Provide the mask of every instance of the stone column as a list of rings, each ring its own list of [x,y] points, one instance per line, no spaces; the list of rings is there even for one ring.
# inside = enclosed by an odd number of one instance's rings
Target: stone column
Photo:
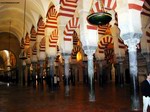
[[[69,65],[70,67],[69,62],[70,54],[64,53],[62,54],[64,58],[64,79],[65,83],[64,81],[65,85],[65,95],[68,96],[69,96],[69,90],[70,92],[69,83]]]
[[[32,64],[27,64],[27,85],[30,85],[30,65]]]
[[[36,62],[32,62],[33,71],[32,72],[32,80],[34,86],[36,82],[36,67],[37,63]]]
[[[39,73],[40,72],[39,74],[38,81],[42,83],[43,83],[43,68],[44,60],[39,60],[40,69]]]
[[[121,88],[124,84],[124,62],[123,64],[124,58],[122,57],[117,57],[116,62],[117,60],[117,66],[116,64],[117,68],[116,66],[118,72],[117,73],[117,77],[118,75],[117,80],[117,81],[120,87],[121,85]]]
[[[83,47],[86,54],[87,54],[88,62],[88,72],[89,86],[89,100],[90,102],[94,102],[95,100],[95,93],[94,78],[94,73],[93,58],[93,53],[94,53],[96,48],[94,47],[85,48]]]
[[[26,64],[25,60],[22,60],[22,78],[23,84],[24,86],[26,82],[25,78],[25,74]]]
[[[124,42],[128,47],[129,56],[129,60],[130,76],[131,80],[130,84],[131,94],[131,109],[132,111],[137,110],[141,109],[140,108],[139,92],[139,85],[137,73],[138,73],[137,62],[137,50],[136,45],[139,43],[140,39],[139,40],[140,35],[138,34],[133,34],[129,33],[129,34],[123,36],[126,36],[126,41],[124,38]]]
[[[49,84],[52,91],[54,90],[54,59],[56,59],[52,56],[53,57],[49,57],[48,61],[49,67],[49,72],[48,76],[49,74],[48,78],[50,78],[50,80]]]

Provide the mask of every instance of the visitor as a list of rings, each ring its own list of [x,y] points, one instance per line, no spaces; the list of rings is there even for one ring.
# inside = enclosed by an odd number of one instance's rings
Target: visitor
[[[150,71],[147,77],[141,84],[141,90],[143,98],[143,112],[147,112],[148,106],[150,106]]]

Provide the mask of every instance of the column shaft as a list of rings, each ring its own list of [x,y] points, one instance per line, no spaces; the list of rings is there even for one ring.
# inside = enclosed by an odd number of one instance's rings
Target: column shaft
[[[131,80],[130,84],[132,85],[130,85],[131,89],[131,110],[135,110],[140,108],[139,95],[139,84],[137,74],[137,52],[129,52],[129,59],[130,73],[130,79],[131,77],[130,81]]]
[[[50,57],[49,60],[49,66],[50,64],[49,69],[49,77],[47,78],[50,78],[50,82],[49,82],[51,90],[53,91],[54,89],[54,57]]]
[[[27,74],[28,72],[27,77],[27,84],[30,85],[30,64],[27,64],[27,72],[28,70]]]
[[[93,60],[93,55],[88,55],[88,72],[89,86],[89,101],[93,102],[94,100],[95,102],[95,92],[94,79],[94,73]]]
[[[69,59],[70,55],[68,54],[63,54],[64,60],[65,60],[64,67],[64,73],[65,71],[64,75],[64,79],[65,83],[64,81],[65,85],[65,95],[68,96],[69,96],[69,90],[70,92],[69,83],[69,74],[70,76],[69,71],[69,67],[70,69],[69,64]]]

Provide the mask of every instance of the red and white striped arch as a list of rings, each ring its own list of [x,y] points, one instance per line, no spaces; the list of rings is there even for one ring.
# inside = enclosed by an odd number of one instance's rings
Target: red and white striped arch
[[[36,42],[36,33],[35,28],[36,27],[32,26],[30,33],[31,34],[30,41],[31,42]]]
[[[37,27],[38,25],[37,31],[37,35],[39,35],[44,36],[45,26],[45,24],[42,17],[41,17],[38,22]]]
[[[27,50],[27,58],[30,58],[31,53],[30,52],[31,48],[30,50],[30,46]]]
[[[72,17],[73,17],[76,10],[77,5],[77,1],[79,0],[60,0],[60,9],[59,16]]]
[[[150,1],[148,0],[144,0],[146,1],[142,0],[144,1],[143,7],[141,8],[143,8],[141,14],[146,16],[149,17],[150,17]]]
[[[52,28],[57,28],[57,18],[58,14],[55,8],[55,6],[51,6],[48,11],[47,14],[47,18],[45,27]]]
[[[77,52],[78,53],[81,49],[81,47],[79,46],[74,46],[74,47],[71,54],[72,59],[76,59]]]
[[[74,45],[71,55],[72,59],[76,59],[77,52],[78,53],[81,49],[81,48],[78,44],[79,39],[76,31],[74,31],[73,36],[73,47]]]
[[[105,25],[101,26],[98,26],[98,34],[101,35],[105,35],[106,34],[106,30],[112,26],[108,24]]]
[[[30,38],[28,33],[26,33],[25,40],[25,47],[26,49],[29,48],[30,42]]]
[[[22,38],[21,41],[20,48],[22,49],[26,48],[24,47],[25,41],[24,43],[24,38]]]
[[[32,55],[37,55],[37,51],[36,42],[35,42],[32,48]]]
[[[103,3],[105,8],[113,10],[115,10],[117,6],[116,0],[102,0],[102,4]]]
[[[105,9],[108,9],[115,10],[116,6],[117,6],[116,1],[117,0],[102,0],[102,2],[104,6]],[[102,11],[100,2],[96,2],[92,8],[91,12],[93,13],[94,12],[101,12]]]
[[[109,35],[106,36],[100,40],[99,44],[98,42],[99,53],[104,53],[104,50],[108,44],[113,43],[113,37]]]
[[[133,0],[134,1],[130,1],[128,4],[129,11],[130,10],[136,10],[141,12],[144,1],[142,0],[137,1]]]
[[[45,48],[43,48],[44,44],[43,46],[42,38],[46,38],[44,37],[45,33],[45,24],[42,17],[41,17],[38,22],[37,27],[38,25],[37,32],[37,40],[36,38],[37,46],[37,55],[39,60],[41,60],[41,55],[40,57],[41,52],[44,52],[45,50]]]
[[[40,45],[39,43],[40,52],[45,52],[45,38],[44,36],[41,40]]]
[[[55,48],[57,47],[58,35],[58,29],[55,29],[52,33],[49,38],[49,47],[52,48],[50,47]]]
[[[31,62],[37,62],[37,47],[36,43],[37,45],[36,41],[31,49],[32,51]]]
[[[32,49],[34,45],[36,42],[36,34],[35,27],[33,25],[30,31],[30,50],[31,54],[30,52],[31,57],[31,61],[33,57],[33,53]]]
[[[65,38],[64,36],[64,41],[71,41],[72,39],[73,33],[75,29],[79,27],[79,18],[74,17],[74,18],[71,19],[66,26],[64,32]]]
[[[73,36],[73,44],[75,47],[78,43],[79,39],[76,31],[74,31]]]

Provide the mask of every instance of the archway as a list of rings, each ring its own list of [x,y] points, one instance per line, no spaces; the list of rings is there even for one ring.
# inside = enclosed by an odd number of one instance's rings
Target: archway
[[[10,53],[12,57],[10,57],[14,59],[11,59],[14,61],[12,62],[11,62],[13,66],[13,68],[17,68],[14,70],[16,70],[16,74],[20,77],[21,77],[22,76],[17,74],[21,74],[21,60],[19,59],[20,49],[20,43],[18,39],[15,35],[4,32],[3,32],[1,33],[0,34],[0,51],[7,50],[7,53],[9,50],[9,54]],[[20,79],[22,78],[20,78],[18,78]]]

